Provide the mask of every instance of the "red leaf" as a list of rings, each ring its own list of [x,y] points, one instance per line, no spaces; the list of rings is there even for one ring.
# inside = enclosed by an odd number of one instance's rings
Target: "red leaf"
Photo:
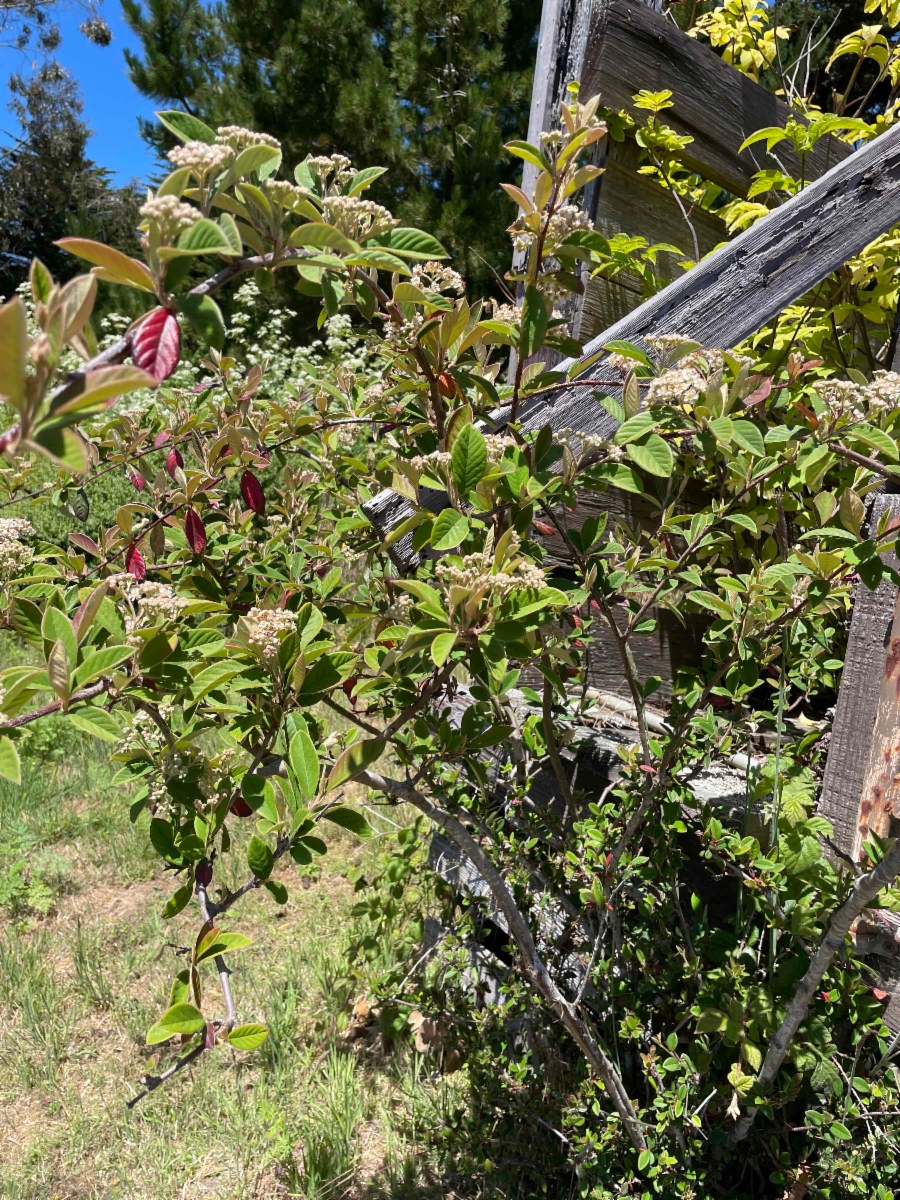
[[[153,444],[153,449],[160,449],[171,437],[171,433],[168,431],[162,431],[155,437]]]
[[[152,311],[141,323],[132,335],[131,344],[132,358],[137,366],[147,371],[158,381],[168,378],[175,370],[180,360],[180,332],[177,320],[171,312],[161,307]]]
[[[143,492],[146,488],[146,482],[142,475],[138,472],[131,472],[128,476],[129,480],[132,484],[139,492]]]
[[[761,379],[757,387],[744,401],[745,407],[750,407],[765,401],[771,393],[773,382],[771,378],[766,377]]]
[[[69,540],[76,546],[83,551],[95,557],[100,557],[101,553],[100,548],[96,541],[84,534],[79,532],[69,533]]]
[[[230,812],[241,818],[246,818],[253,815],[253,810],[242,796],[238,796],[232,802],[230,806]]]
[[[258,515],[264,515],[266,506],[265,496],[259,480],[251,471],[245,470],[242,475],[240,483],[241,494],[248,508]]]
[[[199,556],[204,553],[207,541],[205,528],[202,520],[193,508],[189,508],[185,517],[184,530],[189,545],[194,554]]]
[[[174,481],[176,475],[176,469],[183,468],[184,462],[183,458],[177,448],[173,447],[167,454],[165,466],[167,472]]]
[[[555,532],[553,526],[546,522],[535,520],[533,522],[533,527],[545,536],[551,536]]]
[[[139,582],[143,581],[146,575],[146,566],[143,558],[138,549],[136,544],[132,543],[128,548],[125,555],[125,564],[126,570]]]
[[[872,989],[874,997],[880,1001],[888,1000],[888,993],[881,989],[876,987]]]
[[[203,859],[197,865],[195,869],[195,878],[197,883],[203,887],[209,887],[213,877],[212,866],[208,859]]]

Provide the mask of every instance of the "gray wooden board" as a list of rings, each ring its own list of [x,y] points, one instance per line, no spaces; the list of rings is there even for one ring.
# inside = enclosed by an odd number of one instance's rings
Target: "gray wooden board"
[[[845,853],[859,859],[862,836],[867,836],[874,798],[863,793],[870,767],[870,751],[888,666],[894,662],[892,631],[898,595],[897,586],[886,577],[874,591],[859,583],[855,595],[847,651],[824,776],[819,811],[833,826],[835,844]],[[873,502],[870,520],[874,527],[884,511],[900,517],[900,496],[880,495]],[[895,802],[900,789],[895,785],[877,799],[877,808],[883,812],[885,803]],[[899,705],[895,722],[900,732],[900,709]],[[892,566],[898,567],[896,556],[888,556]],[[890,829],[877,830],[885,836]]]
[[[641,90],[671,90],[673,106],[662,113],[662,120],[676,131],[694,139],[679,155],[685,166],[737,196],[746,196],[755,171],[782,166],[790,173],[799,174],[800,164],[788,143],[781,143],[772,158],[762,142],[741,152],[742,142],[755,131],[772,126],[784,127],[790,116],[798,117],[782,100],[725,62],[708,44],[684,34],[672,21],[634,0],[603,0],[596,6],[583,56],[582,95],[586,97],[600,91],[604,107],[628,110],[638,122],[646,121],[648,113],[633,108],[632,96]],[[816,179],[853,151],[846,144],[828,136],[820,140],[807,159],[806,179]]]

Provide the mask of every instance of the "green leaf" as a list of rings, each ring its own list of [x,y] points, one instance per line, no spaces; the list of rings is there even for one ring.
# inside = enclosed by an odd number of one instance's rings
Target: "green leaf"
[[[227,932],[217,929],[212,929],[202,940],[197,949],[196,961],[199,963],[230,952],[236,952],[247,948],[253,944],[252,939],[239,932]]]
[[[538,148],[530,143],[520,140],[514,140],[505,144],[504,149],[552,176],[552,170],[546,159]]]
[[[846,1141],[852,1140],[853,1135],[846,1125],[839,1121],[833,1121],[827,1128],[829,1132],[839,1139]]]
[[[41,629],[42,635],[45,640],[51,642],[61,641],[65,647],[69,662],[73,664],[76,660],[78,643],[72,623],[66,614],[53,607],[48,607],[43,617]]]
[[[455,646],[458,636],[457,632],[451,631],[450,632],[438,634],[434,639],[431,645],[431,657],[436,666],[440,667],[443,666]]]
[[[224,212],[219,218],[218,224],[230,246],[232,250],[233,256],[239,257],[243,251],[243,244],[240,232],[234,218],[229,212]]]
[[[200,255],[214,253],[223,253],[230,256],[232,250],[229,241],[218,224],[208,218],[201,218],[179,236],[174,253],[171,249],[164,248],[158,253],[161,259],[167,256],[174,257],[179,253]]]
[[[460,545],[469,534],[469,524],[468,519],[454,508],[447,508],[440,513],[433,523],[431,529],[431,546],[437,550],[450,550]]]
[[[310,643],[322,629],[324,624],[324,618],[320,610],[308,602],[301,607],[297,614],[297,633],[300,639],[301,649]]]
[[[224,348],[226,330],[223,315],[216,301],[209,295],[200,296],[189,293],[178,298],[179,305],[192,326],[207,344],[220,351]]]
[[[614,339],[604,345],[603,349],[610,353],[616,353],[637,362],[642,365],[652,369],[654,365],[644,350],[632,342],[625,340],[618,340]]]
[[[703,591],[695,591],[688,594],[689,599],[713,612],[718,616],[724,619],[731,619],[733,614],[731,608],[724,600],[712,593]]]
[[[152,1027],[147,1035],[146,1041],[148,1045],[158,1044],[176,1035],[197,1033],[205,1027],[206,1021],[201,1012],[190,1003],[179,1003],[170,1007],[163,1015],[159,1022]]]
[[[658,425],[658,417],[652,411],[643,411],[625,421],[617,430],[614,438],[615,444],[623,446],[642,437]]]
[[[387,170],[383,167],[370,167],[357,171],[345,190],[345,194],[349,196],[355,196],[359,194],[367,188]]]
[[[228,1036],[228,1041],[236,1050],[249,1051],[257,1048],[268,1038],[268,1032],[265,1026],[258,1024],[252,1024],[248,1023],[233,1029]]]
[[[187,166],[171,172],[163,181],[156,192],[157,197],[162,197],[170,195],[180,198],[190,183],[191,171]]]
[[[17,597],[13,599],[12,614],[12,626],[16,633],[32,646],[39,649],[43,648],[43,640],[41,634],[42,614],[40,609],[32,601],[22,597]]]
[[[300,226],[293,231],[289,240],[291,245],[297,247],[309,246],[330,249],[347,253],[358,253],[360,249],[359,245],[347,237],[334,227],[325,223],[309,222]]]
[[[529,284],[526,288],[522,311],[522,322],[520,342],[520,351],[523,357],[529,357],[542,347],[548,326],[549,316],[544,298],[537,288]]]
[[[15,410],[20,410],[25,395],[26,365],[26,355],[29,342],[25,307],[20,297],[16,296],[0,308],[0,397]]]
[[[286,887],[281,882],[270,879],[265,881],[264,886],[273,897],[278,904],[283,905],[287,903],[288,897],[288,892]]]
[[[893,462],[900,460],[900,454],[893,440],[888,434],[874,426],[858,426],[846,431],[846,437],[862,443],[866,446],[874,448],[883,454],[886,459]]]
[[[765,447],[763,435],[759,429],[754,423],[744,420],[735,420],[732,426],[732,439],[739,446],[757,457],[763,457],[765,453]]]
[[[666,478],[670,477],[674,468],[674,457],[668,444],[657,434],[652,434],[645,442],[631,442],[626,447],[626,452],[638,466],[649,473],[659,477]]]
[[[427,260],[444,258],[448,257],[446,250],[434,237],[417,229],[404,227],[399,227],[366,240],[366,245],[378,245],[404,258]]]
[[[238,154],[231,171],[231,177],[239,179],[275,161],[274,170],[277,170],[282,158],[281,151],[274,147],[261,144],[248,146]]]
[[[151,844],[160,856],[170,861],[177,861],[182,857],[175,846],[172,827],[168,821],[153,817],[150,822],[149,835]]]
[[[355,742],[345,749],[336,762],[329,775],[324,789],[326,793],[354,778],[377,760],[385,750],[386,743],[384,739],[378,738]]]
[[[179,972],[174,979],[170,990],[169,1007],[173,1006],[180,1003],[187,1002],[190,994],[190,971],[186,969]]]
[[[654,1155],[652,1151],[647,1148],[640,1153],[638,1161],[638,1170],[642,1172],[654,1162]]]
[[[199,141],[211,145],[215,143],[216,135],[212,129],[199,119],[187,113],[177,110],[163,110],[155,114],[162,125],[182,141]]]
[[[59,240],[55,243],[67,252],[99,267],[109,275],[100,277],[116,276],[119,281],[142,290],[153,292],[155,288],[153,276],[145,264],[117,250],[90,239],[66,237]]]
[[[227,662],[216,662],[205,668],[195,676],[190,688],[191,703],[196,703],[210,692],[220,687],[242,671],[240,666]]]
[[[74,674],[73,682],[75,688],[79,689],[107,674],[134,654],[134,649],[127,646],[108,646],[95,650],[87,655]]]
[[[336,807],[322,813],[322,817],[352,832],[363,839],[370,839],[373,834],[372,828],[364,816],[356,810],[345,807]]]
[[[190,884],[186,884],[180,887],[166,903],[162,909],[161,916],[164,921],[172,918],[182,911],[190,901],[192,894],[192,888]]]
[[[118,742],[122,737],[122,729],[113,715],[104,709],[86,705],[66,714],[70,723],[83,731],[109,742]]]
[[[247,859],[250,869],[257,878],[266,879],[271,873],[274,862],[274,856],[273,852],[266,842],[255,834],[251,839],[247,851]]]
[[[320,768],[316,750],[305,724],[300,724],[290,740],[289,751],[289,761],[303,800],[309,800],[317,796]]]
[[[623,463],[604,463],[592,469],[592,474],[601,479],[605,479],[613,486],[635,494],[643,494],[645,489],[641,477],[630,467]]]
[[[469,423],[464,425],[453,443],[451,454],[451,466],[453,478],[459,493],[463,497],[480,482],[484,475],[487,463],[487,450],[484,436],[473,424]]]
[[[67,705],[71,690],[69,684],[69,661],[64,642],[58,640],[54,644],[47,658],[47,672],[50,685],[62,702],[64,707]]]
[[[731,442],[733,433],[733,422],[731,417],[723,416],[710,421],[709,428],[717,440],[727,445]]]
[[[19,756],[16,747],[10,737],[3,735],[0,739],[0,775],[16,784],[21,784],[21,772]]]
[[[84,474],[90,466],[84,441],[76,432],[68,428],[43,426],[33,433],[32,442],[43,454],[74,474]]]

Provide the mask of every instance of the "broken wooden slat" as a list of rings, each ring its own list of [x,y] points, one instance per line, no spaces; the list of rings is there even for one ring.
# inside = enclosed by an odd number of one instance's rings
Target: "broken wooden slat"
[[[863,844],[872,831],[883,838],[891,833],[891,818],[900,815],[900,594],[895,583],[886,577],[874,591],[859,583],[854,602],[847,650],[818,811],[833,824],[835,845],[858,862]],[[870,520],[874,528],[885,511],[900,519],[900,496],[886,495],[875,497]],[[884,555],[891,566],[898,568],[896,554]]]

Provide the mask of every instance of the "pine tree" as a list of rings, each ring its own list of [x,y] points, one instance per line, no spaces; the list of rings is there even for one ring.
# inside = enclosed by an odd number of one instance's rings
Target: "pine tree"
[[[0,294],[8,295],[23,280],[32,257],[39,256],[57,277],[64,278],[78,272],[78,262],[54,246],[54,241],[70,232],[96,237],[134,253],[140,200],[133,188],[111,188],[108,173],[94,164],[85,153],[90,130],[81,118],[82,105],[75,82],[56,62],[49,61],[27,78],[15,75],[9,83],[12,94],[11,108],[22,134],[0,157]]]
[[[369,195],[389,205],[405,221],[425,225],[449,245],[476,290],[497,290],[494,274],[510,265],[506,229],[516,212],[498,185],[510,168],[502,142],[525,132],[541,0],[226,0],[212,9],[197,0],[122,0],[126,18],[143,43],[142,55],[127,55],[133,79],[141,91],[165,107],[181,107],[212,124],[241,123],[279,137],[289,158],[339,151],[350,155],[357,166],[382,165],[390,169]],[[168,144],[157,129],[144,128],[145,136],[161,148]]]

